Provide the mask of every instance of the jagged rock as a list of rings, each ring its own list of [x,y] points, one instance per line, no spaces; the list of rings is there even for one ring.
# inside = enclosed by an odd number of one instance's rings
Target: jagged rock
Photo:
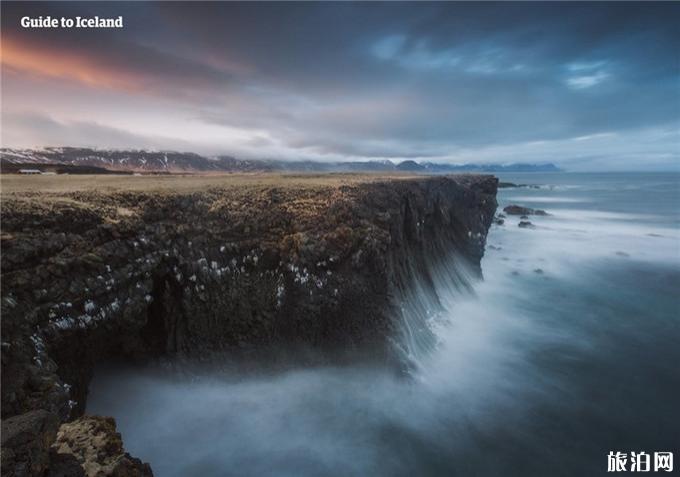
[[[1,451],[2,457],[1,469],[3,477],[30,477],[43,475],[50,465],[50,446],[54,442],[59,426],[59,419],[57,415],[43,410],[35,410],[27,413],[11,417],[2,421]]]
[[[59,464],[49,477],[56,477],[59,472],[79,472],[74,466],[72,456],[80,465],[85,476],[90,477],[152,477],[153,474],[149,465],[136,458],[132,457],[124,451],[120,434],[116,430],[115,420],[111,417],[89,416],[84,416],[72,422],[63,424],[60,428],[55,442],[52,446]],[[70,477],[75,477],[78,473],[70,474],[60,474]]]
[[[502,210],[509,215],[518,215],[522,216],[533,215],[545,216],[550,215],[546,211],[539,209],[534,209],[512,204],[514,205],[508,205]]]

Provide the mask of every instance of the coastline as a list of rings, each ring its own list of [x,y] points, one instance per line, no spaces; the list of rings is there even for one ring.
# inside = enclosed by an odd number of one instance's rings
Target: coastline
[[[161,189],[145,186],[145,191],[97,189],[34,193],[3,192],[3,366],[3,419],[41,410],[41,419],[69,421],[82,416],[94,365],[113,359],[142,360],[170,353],[198,357],[251,347],[312,348],[326,355],[368,353],[380,361],[394,359],[389,338],[399,330],[393,295],[407,291],[414,281],[432,282],[430,266],[444,255],[454,253],[478,272],[486,235],[495,211],[496,179],[491,176],[465,176],[383,179],[373,176],[253,177],[238,185],[238,178],[208,180],[196,179],[195,189],[173,190],[165,180]]]

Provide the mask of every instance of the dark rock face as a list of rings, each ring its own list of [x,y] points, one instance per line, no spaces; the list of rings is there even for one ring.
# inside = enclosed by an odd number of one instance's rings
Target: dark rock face
[[[489,175],[388,180],[293,186],[273,184],[218,188],[194,192],[68,192],[26,201],[26,197],[6,197],[3,204],[2,267],[2,418],[42,408],[67,420],[82,415],[94,364],[110,359],[140,360],[170,354],[198,357],[273,346],[308,347],[329,353],[369,351],[379,359],[390,359],[389,339],[395,328],[392,295],[408,287],[415,275],[428,280],[427,261],[455,252],[478,272],[487,234],[496,209],[497,180]],[[62,455],[55,457],[55,469],[66,475],[74,461]]]
[[[532,215],[545,216],[550,215],[546,211],[538,209],[534,209],[517,205],[509,205],[502,210],[509,215],[516,215],[525,216]]]
[[[50,447],[56,436],[60,421],[57,415],[43,410],[36,410],[24,414],[11,417],[2,421],[1,455],[2,459],[2,476],[21,477],[39,475],[43,475],[50,465]]]
[[[46,477],[85,477],[86,475],[85,471],[78,460],[75,455],[68,453],[58,453],[53,446],[50,450],[50,465]]]

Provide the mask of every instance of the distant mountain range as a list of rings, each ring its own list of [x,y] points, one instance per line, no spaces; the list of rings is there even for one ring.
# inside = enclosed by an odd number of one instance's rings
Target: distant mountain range
[[[405,172],[439,174],[459,172],[556,172],[561,170],[553,164],[468,164],[458,165],[407,160],[396,163],[388,160],[339,162],[265,160],[242,160],[227,156],[207,157],[192,153],[133,150],[108,150],[84,148],[60,147],[39,149],[16,149],[4,148],[0,149],[0,163],[4,172],[14,172],[21,168],[39,168],[50,166],[50,170],[55,170],[55,166],[65,166],[61,170],[73,173],[91,173],[100,169],[107,171],[151,173],[199,173],[222,172],[303,172],[311,173],[334,172]]]

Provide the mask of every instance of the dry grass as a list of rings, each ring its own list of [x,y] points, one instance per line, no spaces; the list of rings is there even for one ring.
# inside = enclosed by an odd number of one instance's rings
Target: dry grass
[[[38,175],[24,176],[12,174],[0,175],[1,194],[50,193],[57,194],[79,191],[97,191],[102,193],[124,191],[153,192],[188,192],[203,191],[208,189],[257,188],[279,187],[301,189],[323,187],[336,187],[365,182],[381,181],[387,179],[407,179],[415,176],[405,174],[339,174],[234,174],[212,175],[133,176],[127,175]]]

